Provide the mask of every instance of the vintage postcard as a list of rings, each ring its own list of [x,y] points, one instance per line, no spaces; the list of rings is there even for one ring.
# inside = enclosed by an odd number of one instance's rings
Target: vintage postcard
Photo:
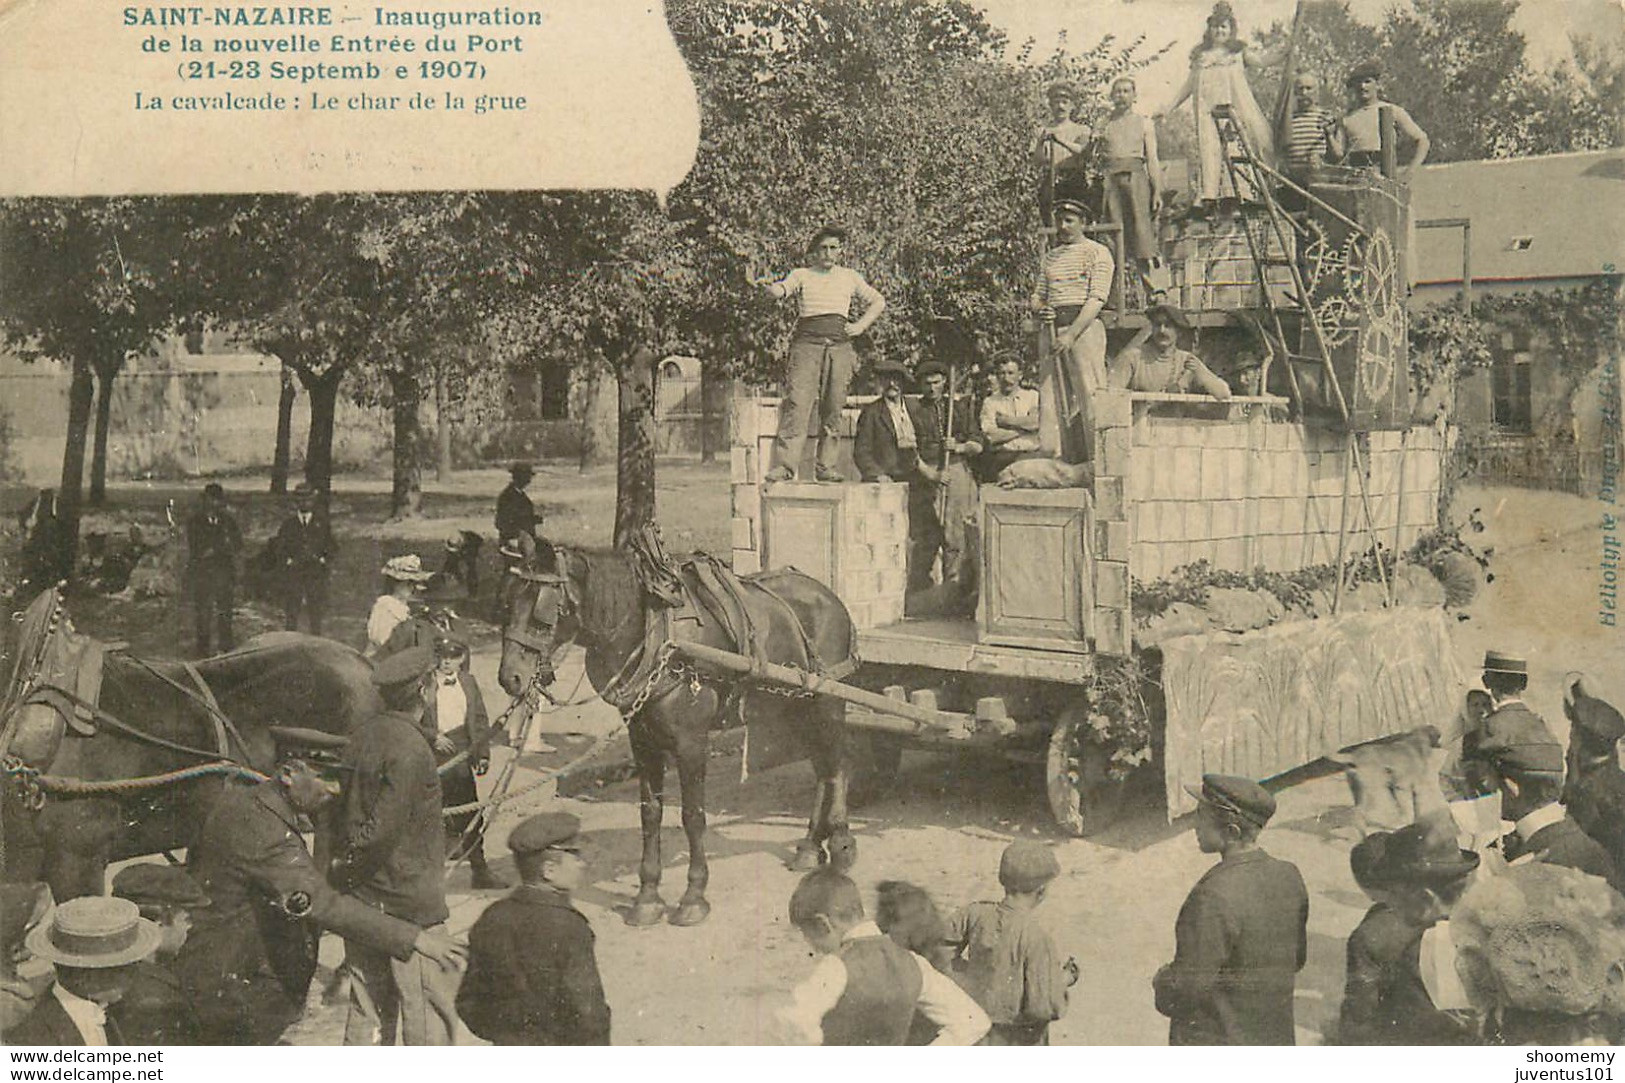
[[[8,610],[0,736],[6,1070],[35,1047],[520,1046],[1034,1045],[1379,1047],[1384,1053],[1291,1053],[1287,1070],[1383,1071],[1445,1044],[1524,1078],[1605,1078],[1625,1030],[1625,674],[1619,628],[1622,284],[1625,243],[1625,12],[1613,0],[603,0],[315,0],[270,4],[16,0],[0,6],[0,554]]]

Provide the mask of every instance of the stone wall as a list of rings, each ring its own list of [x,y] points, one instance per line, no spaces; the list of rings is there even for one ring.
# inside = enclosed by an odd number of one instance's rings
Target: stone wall
[[[1269,419],[1255,407],[1250,418],[1222,421],[1143,416],[1133,423],[1129,464],[1125,471],[1133,542],[1132,575],[1142,580],[1158,579],[1187,564],[1204,559],[1217,568],[1245,571],[1260,567],[1280,573],[1337,559],[1340,524],[1348,526],[1347,553],[1358,553],[1371,545],[1348,435]],[[1434,525],[1445,434],[1441,427],[1419,427],[1406,432],[1377,432],[1356,439],[1372,521],[1384,546],[1402,550]]]

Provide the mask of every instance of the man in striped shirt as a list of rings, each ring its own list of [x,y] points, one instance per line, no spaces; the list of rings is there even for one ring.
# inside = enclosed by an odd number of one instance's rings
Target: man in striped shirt
[[[1110,250],[1084,235],[1088,212],[1080,201],[1066,199],[1056,201],[1057,243],[1042,258],[1041,271],[1030,303],[1033,310],[1054,323],[1052,349],[1041,365],[1039,376],[1039,448],[1047,455],[1077,462],[1093,460],[1093,432],[1090,399],[1094,391],[1106,386],[1106,332],[1098,316],[1109,298],[1115,267]]]
[[[1286,176],[1303,189],[1318,179],[1323,163],[1341,159],[1343,152],[1341,126],[1332,113],[1316,105],[1319,89],[1318,77],[1308,72],[1300,72],[1294,78],[1292,92],[1292,111],[1285,123],[1285,130],[1282,134],[1282,160]],[[1284,209],[1295,214],[1307,209],[1304,199],[1298,192],[1286,187],[1281,193],[1280,201]]]

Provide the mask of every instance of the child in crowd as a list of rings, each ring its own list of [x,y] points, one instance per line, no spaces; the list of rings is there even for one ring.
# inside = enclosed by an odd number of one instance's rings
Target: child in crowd
[[[947,944],[947,925],[928,893],[914,884],[897,881],[883,881],[877,887],[876,925],[900,946],[927,960],[938,970],[946,974],[950,972],[952,956]],[[938,1027],[916,1012],[905,1045],[929,1045],[937,1035]]]
[[[925,960],[887,937],[865,914],[857,887],[847,876],[827,869],[808,874],[797,887],[788,906],[791,922],[820,957],[812,973],[792,992],[792,1004],[782,1012],[783,1021],[809,1043],[828,1045],[903,1045],[917,1011],[939,1029],[933,1045],[970,1045],[978,1041],[989,1029],[986,1014],[955,983]]]
[[[1047,886],[1061,871],[1052,849],[1036,842],[1020,841],[1008,845],[1000,859],[999,878],[1006,894],[1000,902],[978,901],[949,919],[948,939],[956,954],[955,966],[960,980],[992,1020],[987,1045],[1047,1045],[1049,1024],[1066,1013],[1069,987],[1077,981],[1077,963],[1071,958],[1062,961],[1050,934],[1038,924],[1033,913],[1046,894]]]

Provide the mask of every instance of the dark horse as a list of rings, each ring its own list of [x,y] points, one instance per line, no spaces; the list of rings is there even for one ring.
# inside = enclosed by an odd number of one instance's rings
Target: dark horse
[[[199,777],[151,783],[157,777],[226,761],[265,775],[274,771],[275,751],[267,727],[286,724],[342,733],[383,706],[370,682],[370,666],[356,651],[331,640],[281,631],[255,638],[231,653],[196,662],[144,661],[74,632],[54,589],[33,602],[23,620],[11,683],[0,711],[0,753],[5,759],[3,822],[7,879],[46,879],[57,900],[103,892],[106,864],[130,857],[188,846],[228,775],[249,772],[215,767]],[[39,790],[30,785],[36,771],[44,785]],[[100,665],[99,696],[94,670]]]
[[[824,860],[826,842],[835,861],[855,854],[847,824],[847,784],[842,703],[828,698],[795,698],[741,685],[740,678],[712,673],[672,657],[655,666],[668,637],[749,654],[718,620],[706,618],[694,605],[666,610],[649,596],[631,558],[618,551],[557,549],[549,570],[532,563],[510,570],[501,599],[505,616],[499,684],[513,696],[533,680],[552,681],[552,655],[574,640],[586,649],[586,672],[594,687],[627,716],[629,739],[640,787],[642,848],[639,891],[625,919],[629,925],[652,925],[667,913],[658,889],[662,873],[660,834],[667,758],[675,759],[681,791],[682,821],[689,845],[687,888],[670,920],[677,925],[695,925],[708,916],[705,787],[709,733],[731,713],[748,719],[750,726],[793,730],[812,761],[818,784],[807,836],[798,842],[794,868],[811,869]],[[767,661],[799,666],[850,668],[854,664],[855,632],[843,603],[826,586],[799,572],[784,570],[744,578],[740,593],[760,652]]]

